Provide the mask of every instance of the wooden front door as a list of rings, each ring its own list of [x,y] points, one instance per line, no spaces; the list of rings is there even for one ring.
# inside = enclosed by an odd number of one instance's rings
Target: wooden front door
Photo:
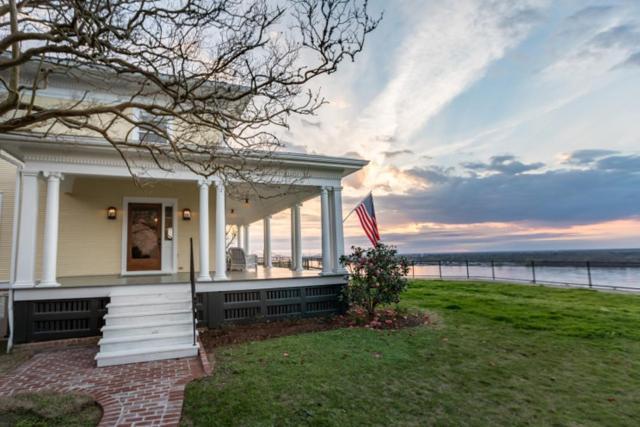
[[[128,209],[127,250],[127,271],[135,271],[162,270],[162,204],[144,203],[129,203]]]

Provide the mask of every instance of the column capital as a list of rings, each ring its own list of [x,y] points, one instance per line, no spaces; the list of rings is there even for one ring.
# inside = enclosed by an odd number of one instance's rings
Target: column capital
[[[343,187],[340,185],[338,186],[334,186],[332,187],[333,191],[338,191],[338,192],[342,191]]]
[[[217,181],[215,182],[214,183],[215,187],[217,192],[224,192],[225,190],[225,186],[223,182]]]
[[[212,183],[211,178],[208,178],[200,177],[197,181],[198,186],[201,187],[209,187],[211,184]]]
[[[25,170],[21,171],[21,173],[22,176],[33,177],[37,177],[41,174],[40,173],[39,171],[34,171]]]
[[[65,179],[64,178],[63,174],[61,172],[57,172],[45,171],[47,172],[43,172],[43,177],[50,181],[61,180]]]

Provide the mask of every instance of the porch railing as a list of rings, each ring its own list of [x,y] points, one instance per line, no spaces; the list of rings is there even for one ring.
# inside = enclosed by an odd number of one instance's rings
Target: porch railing
[[[322,270],[322,257],[314,256],[304,256],[303,259],[303,269],[308,270]],[[285,257],[280,256],[272,258],[272,264],[274,267],[287,268],[291,268],[291,261],[290,257]],[[264,259],[261,255],[257,259],[258,265],[264,265]]]

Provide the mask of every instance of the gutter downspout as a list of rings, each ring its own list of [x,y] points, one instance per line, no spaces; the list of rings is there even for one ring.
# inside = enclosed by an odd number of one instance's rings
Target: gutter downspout
[[[9,153],[4,150],[0,150],[0,158],[16,166],[16,182],[15,187],[12,232],[11,260],[10,269],[10,285],[8,303],[8,312],[9,334],[6,350],[9,354],[13,346],[14,328],[14,312],[13,308],[15,275],[17,251],[18,229],[21,198],[21,174],[24,167],[24,163]]]

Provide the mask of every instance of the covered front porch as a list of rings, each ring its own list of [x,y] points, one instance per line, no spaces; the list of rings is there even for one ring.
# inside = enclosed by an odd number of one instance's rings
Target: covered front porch
[[[16,201],[10,281],[14,289],[92,287],[97,284],[114,286],[146,282],[158,284],[184,282],[189,269],[190,239],[194,245],[194,261],[198,283],[223,282],[236,283],[241,276],[247,280],[298,279],[311,276],[343,275],[338,259],[344,253],[341,178],[362,166],[362,161],[287,154],[278,166],[286,171],[278,179],[271,182],[229,182],[215,176],[205,179],[187,171],[164,171],[148,166],[135,184],[131,179],[131,171],[105,151],[76,148],[73,152],[50,152],[45,158],[41,153],[42,145],[22,144],[16,160],[19,165],[16,183]],[[321,235],[321,269],[304,272],[303,247],[303,230],[300,211],[302,204],[315,198],[320,200],[320,225],[312,233]],[[276,254],[289,259],[287,271],[273,268],[271,217],[284,210],[290,213],[289,254]],[[247,257],[254,256],[262,260],[259,270],[230,271],[227,260],[229,247],[240,247]],[[263,229],[263,244],[258,252],[251,249],[249,231],[252,224]],[[282,240],[282,229],[277,236]]]

